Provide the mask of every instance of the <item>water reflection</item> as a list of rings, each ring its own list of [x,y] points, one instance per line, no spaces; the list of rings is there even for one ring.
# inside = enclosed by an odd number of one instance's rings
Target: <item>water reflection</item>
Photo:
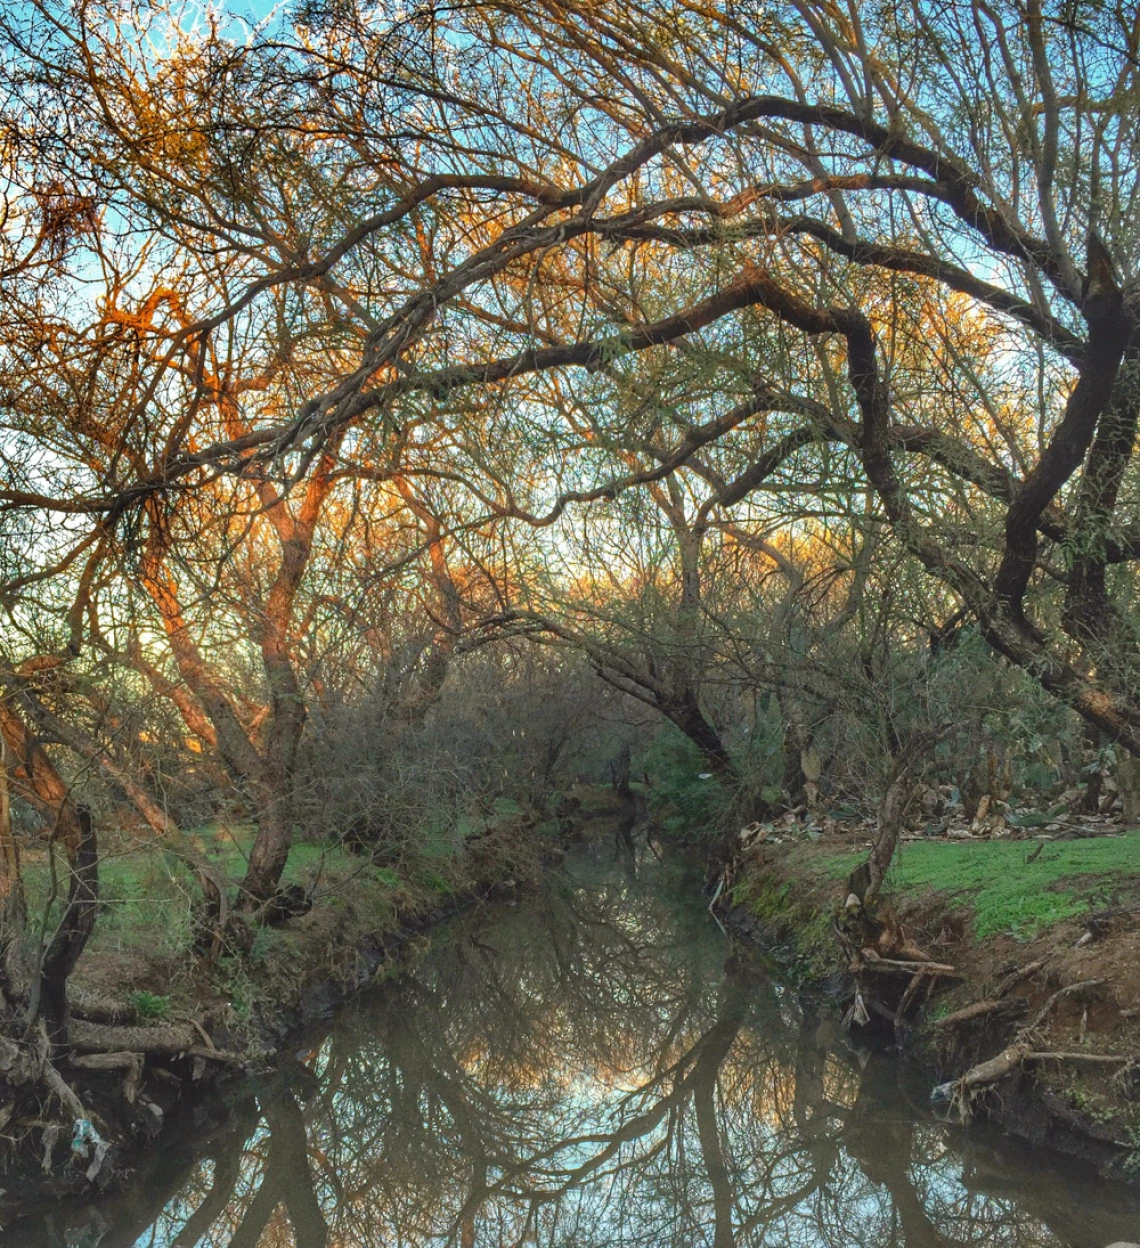
[[[705,911],[694,880],[669,866],[650,863],[648,885],[629,870],[592,877],[588,866],[518,908],[468,916],[441,937],[429,958],[348,1013],[304,1060],[239,1094],[220,1125],[203,1128],[118,1203],[65,1210],[0,1236],[0,1243],[171,1248],[359,1248],[431,1245],[662,1248],[673,1245],[946,1248],[962,1245],[1095,1248],[1136,1233],[1140,1206],[1127,1192],[1002,1145],[960,1138],[910,1105],[891,1064],[848,1052],[829,1013],[807,1010],[770,980],[754,960],[727,946]]]

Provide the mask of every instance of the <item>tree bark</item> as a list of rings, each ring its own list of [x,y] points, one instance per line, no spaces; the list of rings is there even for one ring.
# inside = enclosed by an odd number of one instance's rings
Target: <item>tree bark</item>
[[[903,827],[903,820],[908,797],[911,791],[911,774],[914,768],[948,731],[948,726],[935,730],[917,733],[906,743],[895,761],[880,807],[876,837],[867,863],[869,870],[869,884],[863,899],[865,905],[874,899],[880,890],[893,859]]]
[[[24,944],[26,910],[18,847],[12,833],[8,776],[9,752],[6,742],[0,735],[0,1007],[24,996],[27,988],[28,974]]]
[[[33,1019],[38,1013],[44,1017],[53,1054],[69,1049],[69,1013],[67,999],[67,981],[93,932],[97,915],[99,890],[97,838],[91,814],[87,807],[81,805],[73,808],[78,825],[77,849],[70,863],[70,877],[67,902],[61,919],[40,961],[38,1011],[32,1010]]]

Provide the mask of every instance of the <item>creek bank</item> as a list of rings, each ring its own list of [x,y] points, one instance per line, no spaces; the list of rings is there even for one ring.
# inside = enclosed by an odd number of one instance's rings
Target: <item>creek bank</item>
[[[887,1045],[929,1073],[935,1108],[958,1119],[985,1118],[1033,1144],[1089,1160],[1106,1176],[1133,1183],[1140,1179],[1140,835],[1113,836],[1113,846],[1097,845],[1097,838],[1044,847],[1033,840],[944,846],[903,844],[883,900],[889,927],[930,960],[925,969],[908,959],[879,958],[873,950],[847,964],[841,948],[847,875],[866,857],[866,848],[849,832],[808,839],[788,832],[776,843],[762,841],[741,849],[727,871],[716,907],[727,928],[764,949],[803,990],[828,996],[844,1013],[854,1035],[868,1044]],[[929,877],[946,880],[950,887],[935,888]],[[1010,869],[1016,857],[1021,881]]]
[[[508,901],[562,855],[562,843],[572,831],[569,819],[540,825],[523,817],[497,820],[470,841],[462,855],[402,874],[361,865],[349,874],[326,876],[310,909],[276,926],[257,930],[251,948],[210,960],[183,953],[179,959],[149,955],[142,949],[92,950],[81,962],[69,986],[75,1054],[59,1064],[60,1079],[80,1104],[61,1096],[65,1111],[47,1097],[28,1103],[28,1090],[0,1077],[0,1109],[7,1146],[0,1198],[0,1227],[48,1201],[112,1189],[149,1164],[159,1137],[178,1136],[215,1118],[228,1093],[258,1071],[270,1070],[290,1044],[364,985],[382,977],[427,947],[427,930],[479,900]],[[83,1156],[71,1146],[84,1144],[84,1119],[110,1148]],[[106,1054],[107,1038],[129,1047]]]

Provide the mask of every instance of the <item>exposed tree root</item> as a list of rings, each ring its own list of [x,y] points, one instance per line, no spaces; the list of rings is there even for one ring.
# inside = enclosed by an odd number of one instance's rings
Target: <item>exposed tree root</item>
[[[993,992],[993,998],[1004,998],[1012,989],[1031,977],[1046,966],[1047,959],[1039,959],[1013,971],[1002,980]]]
[[[47,1060],[42,1067],[41,1078],[45,1086],[59,1101],[72,1120],[89,1120],[89,1115],[78,1095],[62,1077],[51,1062]]]
[[[0,1122],[6,1125],[24,1104],[28,1118],[41,1128],[41,1167],[49,1173],[57,1162],[61,1142],[68,1140],[73,1161],[79,1163],[88,1181],[94,1182],[102,1176],[113,1139],[104,1122],[88,1109],[79,1090],[68,1080],[67,1070],[78,1076],[122,1072],[121,1092],[128,1106],[147,1103],[142,1096],[144,1070],[149,1058],[176,1058],[194,1061],[194,1078],[200,1078],[206,1062],[239,1065],[247,1060],[244,1055],[218,1049],[199,1021],[151,1027],[102,1024],[75,1018],[70,1027],[71,1050],[66,1059],[53,1056],[45,1019],[40,1021],[34,1036],[22,1039],[0,1035],[0,1081],[10,1094],[0,1109]],[[96,1007],[96,1011],[114,1016],[120,1011]]]
[[[1023,1042],[1016,1042],[994,1057],[976,1065],[959,1078],[937,1086],[932,1090],[931,1099],[936,1104],[947,1103],[957,1110],[963,1121],[969,1119],[971,1098],[975,1092],[1002,1080],[1021,1067],[1032,1051],[1031,1047]]]
[[[975,1065],[958,1078],[936,1086],[931,1093],[931,1100],[938,1104],[948,1104],[965,1122],[971,1115],[973,1097],[982,1090],[1005,1079],[1027,1064],[1042,1062],[1073,1062],[1100,1065],[1128,1066],[1135,1060],[1133,1056],[1104,1055],[1088,1053],[1041,1051],[1034,1046],[1035,1035],[1061,1000],[1085,993],[1099,986],[1100,980],[1088,980],[1064,986],[1051,995],[1030,1022],[1019,1030],[1013,1043],[996,1056]],[[951,1026],[992,1013],[1015,1003],[996,1000],[988,1000],[975,1003],[942,1020],[941,1027]],[[1024,971],[1006,983],[1010,986],[1027,977]]]

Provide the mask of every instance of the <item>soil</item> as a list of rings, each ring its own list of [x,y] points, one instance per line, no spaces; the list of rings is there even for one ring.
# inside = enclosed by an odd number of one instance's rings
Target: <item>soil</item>
[[[849,960],[840,945],[848,889],[840,871],[857,846],[850,832],[798,837],[790,828],[778,839],[760,839],[739,852],[727,871],[720,907],[726,923],[770,951],[802,985],[828,989],[846,1011],[854,1005],[857,991],[866,999],[867,1021],[850,1018],[853,1035],[869,1044],[886,1044],[923,1063],[952,1105],[945,1112],[987,1118],[1039,1146],[1051,1147],[1093,1161],[1104,1174],[1129,1182],[1140,1181],[1140,866],[1109,881],[1115,905],[1047,924],[1031,934],[991,933],[979,938],[971,896],[911,885],[888,891],[881,905],[889,927],[935,962],[954,969],[916,979],[910,971],[868,966],[858,952]],[[956,1080],[1021,1042],[1029,1052],[1063,1055],[1055,1060],[1030,1060],[1015,1066],[1007,1076],[969,1090]],[[976,1003],[994,1001],[1000,995],[1000,1006],[972,1018],[947,1018]]]

